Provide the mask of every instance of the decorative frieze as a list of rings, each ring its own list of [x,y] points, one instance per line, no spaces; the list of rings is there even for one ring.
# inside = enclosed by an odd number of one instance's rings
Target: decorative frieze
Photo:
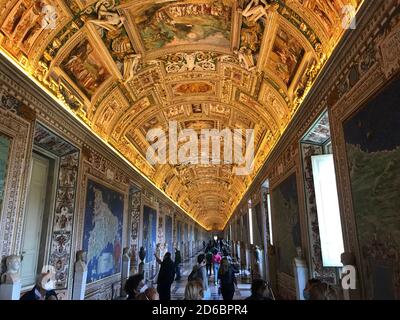
[[[1,257],[20,253],[20,242],[22,237],[23,221],[25,203],[26,185],[29,169],[29,156],[28,152],[32,147],[32,142],[31,135],[32,125],[28,122],[22,119],[9,109],[6,111],[2,104],[0,106],[0,132],[11,138],[11,147],[9,157],[10,161],[7,168],[4,194],[0,217],[0,239],[1,247],[0,251]]]
[[[51,244],[51,248],[49,264],[55,267],[56,276],[56,289],[66,289],[68,285],[68,279],[69,275],[73,232],[73,223],[75,212],[76,197],[79,162],[79,151],[60,158],[60,165],[56,195],[55,213],[53,225]]]

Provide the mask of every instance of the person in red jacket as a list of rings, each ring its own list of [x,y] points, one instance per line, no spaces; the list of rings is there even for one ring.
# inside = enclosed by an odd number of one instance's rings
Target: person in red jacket
[[[217,249],[215,249],[212,257],[212,261],[214,274],[214,284],[217,285],[218,283],[218,274],[221,262],[222,257],[221,256]]]

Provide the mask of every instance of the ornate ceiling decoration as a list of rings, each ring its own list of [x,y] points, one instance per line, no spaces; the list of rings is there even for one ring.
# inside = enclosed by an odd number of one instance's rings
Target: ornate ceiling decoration
[[[112,146],[196,220],[210,229],[222,229],[313,84],[316,77],[343,34],[344,6],[351,5],[358,9],[362,0],[187,0],[183,1],[117,0],[0,0],[0,44],[2,49],[52,92],[99,136]],[[177,121],[178,130],[193,128],[200,134],[201,129],[255,129],[255,156],[253,172],[247,176],[237,176],[233,174],[234,165],[189,165],[151,164],[146,159],[147,142],[146,135],[151,128],[162,128],[168,131],[168,121]]]

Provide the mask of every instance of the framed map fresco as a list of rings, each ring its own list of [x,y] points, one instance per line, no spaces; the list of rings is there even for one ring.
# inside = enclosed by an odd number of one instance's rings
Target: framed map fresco
[[[297,189],[296,174],[294,173],[272,190],[271,197],[271,210],[273,215],[274,229],[274,238],[276,238],[278,249],[278,261],[279,271],[294,277],[292,264],[293,258],[297,256],[296,248],[301,246],[301,233],[299,217],[299,210]]]
[[[64,71],[86,96],[90,99],[104,82],[110,77],[110,74],[106,68],[101,62],[101,57],[87,39],[84,39],[76,45],[65,59],[61,62],[61,67]]]
[[[124,204],[124,195],[92,180],[88,179],[87,186],[86,205],[84,221],[84,229],[83,248],[87,254],[87,264],[88,270],[87,283],[91,283],[120,272],[121,266],[122,239]]]
[[[400,299],[400,174],[400,83],[397,79],[343,124],[353,201],[354,212],[356,221],[357,232],[365,278],[366,291],[368,299]]]
[[[146,50],[153,50],[171,47],[181,45],[193,45],[197,44],[226,47],[230,48],[232,6],[229,1],[216,0],[212,1],[208,0],[201,1],[189,0],[190,1],[165,3],[154,4],[143,7],[138,15],[138,8],[132,9],[132,14],[135,18],[135,23],[138,29]]]
[[[11,143],[11,139],[5,136],[0,134],[0,212],[1,214],[4,196],[5,188],[7,173],[8,162],[10,150]]]
[[[144,205],[143,214],[143,232],[142,245],[146,251],[146,256],[145,261],[146,263],[154,261],[154,255],[156,246],[157,238],[157,211],[150,207]]]
[[[167,243],[169,252],[173,252],[173,233],[172,217],[171,217],[167,215],[165,217],[165,242]]]

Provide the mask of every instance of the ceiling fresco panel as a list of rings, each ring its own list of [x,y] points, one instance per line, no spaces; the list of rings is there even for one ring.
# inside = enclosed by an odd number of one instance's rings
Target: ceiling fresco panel
[[[139,32],[145,50],[148,51],[179,46],[186,45],[199,45],[220,46],[226,48],[230,48],[231,34],[231,25],[232,7],[228,1],[173,1],[166,4],[164,3],[145,5],[131,10],[130,12],[134,18],[135,24]]]
[[[222,229],[313,85],[316,78],[343,34],[343,28],[338,27],[343,6],[350,5],[359,8],[360,0],[274,0],[268,1],[228,0],[41,0],[0,0],[0,50],[10,57],[57,98],[62,106],[70,110],[91,128],[92,132],[114,148],[141,173],[207,229]],[[145,139],[150,129],[161,128],[168,134],[169,121],[176,121],[178,135],[186,129],[194,129],[198,138],[204,138],[203,129],[254,129],[255,158],[253,171],[247,176],[235,176],[236,164],[150,163],[146,158],[146,152],[151,143]],[[44,28],[43,19],[52,16],[43,9],[48,5],[55,7],[57,19],[54,28]],[[213,155],[210,148],[203,156]],[[177,146],[183,146],[187,139],[179,142]],[[219,155],[223,160],[224,152],[222,147]]]

